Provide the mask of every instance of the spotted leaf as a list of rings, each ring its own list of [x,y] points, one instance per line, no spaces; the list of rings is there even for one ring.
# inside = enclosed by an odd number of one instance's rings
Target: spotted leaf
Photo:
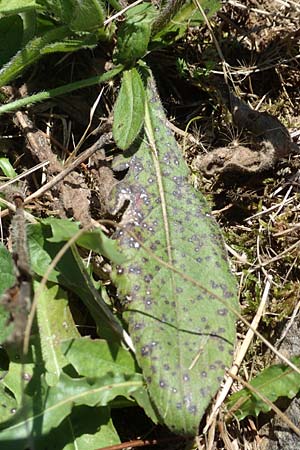
[[[188,183],[189,172],[176,141],[166,123],[166,119],[152,78],[148,83],[145,116],[144,134],[128,156],[128,172],[123,181],[118,184],[114,193],[120,203],[126,199],[130,202],[123,215],[120,228],[116,235],[121,250],[127,258],[126,263],[115,267],[112,275],[124,307],[124,318],[128,321],[130,333],[136,349],[136,356],[143,373],[150,395],[163,423],[176,433],[187,435],[195,435],[204,412],[218,389],[223,378],[225,367],[230,365],[235,341],[235,319],[232,308],[237,308],[236,283],[231,273],[219,228],[210,213],[204,198]]]

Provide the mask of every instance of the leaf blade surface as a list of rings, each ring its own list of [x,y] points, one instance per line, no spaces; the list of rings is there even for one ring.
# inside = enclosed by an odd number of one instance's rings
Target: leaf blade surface
[[[134,155],[129,161],[129,170],[123,182],[118,185],[115,193],[117,198],[123,195],[130,203],[122,218],[123,229],[116,233],[120,246],[127,258],[127,262],[115,267],[113,278],[124,301],[125,317],[129,324],[129,329],[136,351],[137,360],[142,369],[152,399],[160,414],[162,420],[173,432],[195,436],[203,413],[220,385],[225,369],[231,362],[235,336],[235,317],[226,306],[227,301],[233,308],[237,308],[235,280],[229,270],[227,258],[219,228],[210,214],[204,198],[192,188],[188,179],[189,173],[178,146],[171,132],[166,125],[166,119],[153,81],[149,81],[145,120],[145,132]]]

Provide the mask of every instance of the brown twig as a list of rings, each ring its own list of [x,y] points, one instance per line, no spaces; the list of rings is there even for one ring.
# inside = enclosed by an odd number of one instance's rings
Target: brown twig
[[[153,446],[168,443],[181,441],[186,440],[186,439],[180,436],[175,436],[177,437],[173,437],[161,439],[139,439],[109,446],[96,449],[97,450],[123,450],[135,447]]]

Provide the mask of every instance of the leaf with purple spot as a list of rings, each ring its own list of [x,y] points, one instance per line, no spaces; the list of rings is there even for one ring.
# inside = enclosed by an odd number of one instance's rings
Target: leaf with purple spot
[[[152,77],[148,81],[145,115],[144,133],[135,145],[135,153],[128,157],[129,170],[123,181],[118,184],[113,194],[119,204],[122,198],[130,201],[121,221],[122,227],[116,233],[120,250],[126,258],[126,263],[114,267],[112,278],[123,301],[124,313],[136,351],[136,358],[142,370],[152,400],[163,422],[174,432],[186,435],[196,435],[200,421],[207,407],[219,388],[226,367],[230,366],[235,342],[235,317],[232,311],[238,308],[236,282],[230,271],[221,233],[202,195],[194,190],[188,180],[189,172],[180,150],[169,128]]]

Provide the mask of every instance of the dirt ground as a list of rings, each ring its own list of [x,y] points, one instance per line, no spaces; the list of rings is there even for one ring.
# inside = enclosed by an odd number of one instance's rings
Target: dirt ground
[[[208,26],[190,30],[186,37],[172,47],[149,54],[148,61],[154,72],[162,100],[172,128],[182,146],[185,157],[191,169],[191,182],[208,197],[215,216],[223,230],[233,270],[237,276],[243,317],[251,322],[265,293],[266,305],[259,319],[258,331],[288,357],[300,354],[300,329],[299,320],[300,298],[299,219],[300,151],[300,2],[287,0],[247,0],[243,2],[223,1],[222,9],[210,20],[213,36]],[[84,137],[80,151],[90,148],[110,126],[110,117],[118,89],[117,83],[106,85],[91,123],[90,110],[101,89],[87,89],[36,106],[7,117],[0,123],[1,135],[6,137],[5,148],[18,172],[49,159],[47,182],[63,172],[63,162],[69,158],[73,147]],[[109,141],[103,143],[108,151],[82,162],[50,188],[46,189],[29,204],[30,213],[38,217],[73,217],[84,225],[93,225],[94,221],[107,217],[106,200],[115,178],[111,165],[114,143]],[[199,449],[254,450],[291,450],[300,448],[300,437],[291,431],[287,423],[274,414],[225,423],[220,412],[206,436],[200,435]],[[99,73],[107,62],[107,54],[100,48],[93,51],[83,51],[70,55],[62,61],[57,54],[41,61],[36,69],[8,88],[12,97],[38,91]],[[254,336],[239,373],[247,381],[277,359],[268,347]],[[282,407],[292,422],[300,426],[300,404],[297,398]],[[26,197],[41,189],[41,176],[32,175],[26,183]],[[247,332],[245,324],[238,323],[239,340],[237,355]],[[242,386],[235,381],[233,390]],[[4,220],[4,233],[9,226]],[[168,448],[183,448],[180,444]]]

